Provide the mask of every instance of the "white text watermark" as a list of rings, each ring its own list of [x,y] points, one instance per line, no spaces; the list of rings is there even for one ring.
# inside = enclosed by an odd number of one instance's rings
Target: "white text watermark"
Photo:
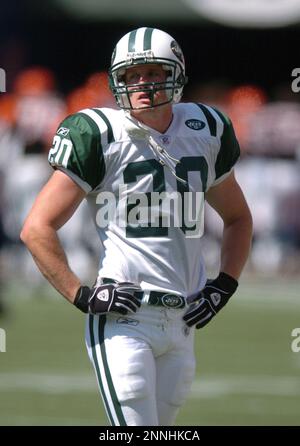
[[[4,329],[0,328],[0,352],[6,352],[6,333]]]
[[[300,90],[300,68],[294,68],[292,71],[291,76],[295,78],[292,82],[291,84],[291,88],[294,93],[298,93]]]
[[[96,199],[96,203],[99,207],[96,216],[96,223],[99,228],[107,228],[109,225],[114,224],[121,228],[139,229],[144,228],[180,228],[184,231],[187,238],[198,238],[202,236],[204,231],[204,193],[202,192],[151,192],[146,193],[130,191],[127,185],[119,185],[118,196],[113,193],[108,191],[99,193]]]
[[[2,68],[0,68],[0,93],[2,93],[6,92],[6,73],[4,69]]]
[[[300,352],[300,328],[294,328],[291,333],[291,336],[294,338],[291,343],[291,350],[295,353],[296,353]]]

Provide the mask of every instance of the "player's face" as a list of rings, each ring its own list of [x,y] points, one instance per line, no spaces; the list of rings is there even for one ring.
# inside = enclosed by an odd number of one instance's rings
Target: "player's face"
[[[125,83],[129,86],[128,90],[136,90],[130,94],[130,98],[133,108],[143,108],[151,106],[151,97],[154,90],[153,103],[155,105],[166,102],[167,98],[164,90],[158,90],[152,85],[145,86],[151,91],[142,91],[145,87],[144,83],[165,82],[167,77],[166,71],[158,64],[147,64],[143,65],[140,65],[128,68],[125,74]],[[130,87],[130,85],[135,85],[134,87]],[[140,88],[141,91],[135,91]]]

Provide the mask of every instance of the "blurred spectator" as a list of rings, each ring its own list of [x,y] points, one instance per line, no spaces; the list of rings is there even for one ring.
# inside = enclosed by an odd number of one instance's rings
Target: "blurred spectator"
[[[109,88],[108,80],[108,76],[106,72],[100,72],[91,74],[84,85],[75,89],[68,95],[66,99],[68,115],[85,108],[100,107],[115,107],[115,101],[113,96]]]
[[[225,109],[227,104],[228,91],[230,87],[227,82],[223,82],[219,80],[217,81],[213,81],[200,83],[185,87],[184,96],[184,102],[191,102],[206,103],[217,107],[221,109]]]
[[[47,69],[39,67],[33,67],[22,71],[15,80],[12,94],[2,94],[0,104],[0,117],[2,124],[2,131],[0,139],[0,168],[4,174],[3,189],[3,200],[5,204],[5,211],[3,215],[3,222],[4,228],[12,244],[10,251],[12,255],[7,257],[7,264],[11,264],[12,271],[17,269],[21,276],[26,269],[28,263],[25,257],[25,252],[19,241],[19,233],[24,219],[27,214],[38,191],[49,177],[50,171],[44,154],[48,151],[56,127],[65,112],[64,101],[56,94],[54,75]],[[34,282],[34,274],[30,278]]]
[[[17,98],[15,94],[13,94],[5,93],[0,96],[0,124],[2,128],[2,130],[0,130],[0,136],[1,138],[1,133],[3,133],[3,127],[4,125],[8,126],[12,126],[15,125],[16,119],[16,112]]]
[[[276,157],[287,157],[294,158],[296,153],[300,146],[300,104],[288,102],[276,102],[266,104],[258,111],[253,115],[249,121],[248,137],[246,147],[247,151],[256,155]]]
[[[52,143],[52,139],[58,124],[62,120],[65,115],[66,111],[64,100],[58,95],[55,89],[55,79],[53,74],[50,70],[39,67],[34,67],[23,71],[17,78],[14,86],[16,95],[18,99],[15,112],[16,116],[17,129],[16,130],[23,141],[25,145],[25,152],[30,153],[41,153],[47,150]]]
[[[256,115],[264,104],[266,103],[267,99],[266,93],[260,88],[253,85],[244,85],[230,89],[226,101],[226,110],[232,121],[242,150],[246,147],[249,139],[251,130],[249,126],[249,123],[252,117]]]
[[[4,311],[3,300],[3,285],[4,277],[3,273],[4,269],[4,263],[3,248],[7,241],[7,237],[4,230],[2,215],[4,209],[3,192],[3,175],[1,171],[0,172],[0,316],[2,315]]]
[[[278,218],[282,211],[278,206],[280,200],[285,196],[292,192],[300,186],[299,167],[293,160],[283,160],[275,158],[246,157],[239,162],[236,169],[236,176],[247,198],[249,206],[252,212],[254,223],[254,240],[251,258],[252,258],[254,268],[258,271],[275,272],[280,269],[284,261],[284,257],[283,248],[278,237]],[[289,215],[286,218],[288,224]]]
[[[300,187],[298,183],[298,187],[296,187],[286,193],[281,195],[278,200],[276,212],[276,225],[275,232],[281,244],[284,258],[283,266],[285,271],[291,271],[299,274],[300,270]]]

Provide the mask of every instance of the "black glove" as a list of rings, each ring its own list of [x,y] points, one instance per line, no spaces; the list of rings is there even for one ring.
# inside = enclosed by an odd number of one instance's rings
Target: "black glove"
[[[232,277],[222,271],[217,278],[213,280],[208,280],[204,288],[193,300],[189,308],[183,318],[187,325],[190,326],[196,325],[197,329],[204,327],[224,306],[237,289],[239,283]]]
[[[141,291],[141,287],[130,282],[122,282],[118,283],[95,286],[91,289],[86,286],[81,286],[78,291],[75,298],[74,303],[75,306],[85,313],[98,314],[106,314],[110,312],[116,312],[124,315],[128,313],[128,312],[135,313],[141,305],[141,301],[133,295],[135,291]]]

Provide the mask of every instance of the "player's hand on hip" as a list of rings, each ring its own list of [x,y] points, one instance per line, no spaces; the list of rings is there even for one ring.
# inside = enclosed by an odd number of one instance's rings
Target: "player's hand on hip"
[[[102,315],[112,312],[119,313],[124,315],[128,313],[135,313],[141,305],[140,299],[135,296],[134,293],[142,291],[140,286],[130,282],[120,282],[118,283],[114,283],[97,285],[90,289],[89,287],[85,286],[80,287],[75,298],[74,303],[75,306],[85,313],[97,314]]]
[[[238,286],[238,282],[228,274],[221,272],[217,278],[213,280],[208,280],[202,291],[193,299],[189,308],[183,317],[184,320],[188,326],[196,326],[197,329],[201,328],[208,324],[213,317],[222,309],[236,290]]]

